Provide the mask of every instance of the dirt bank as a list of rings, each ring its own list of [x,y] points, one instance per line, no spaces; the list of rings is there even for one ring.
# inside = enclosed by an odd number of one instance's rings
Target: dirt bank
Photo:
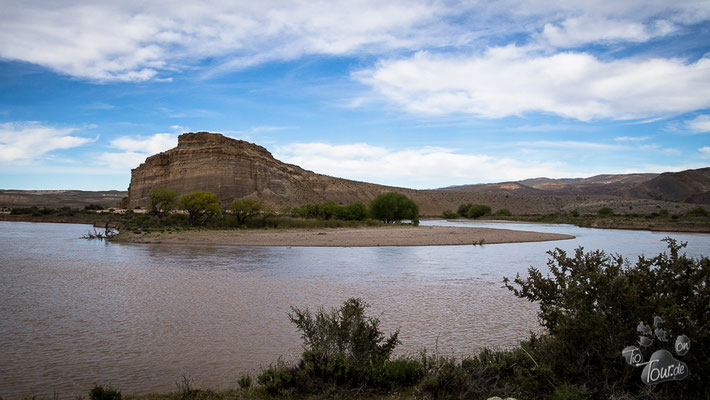
[[[114,239],[121,242],[202,245],[267,246],[314,246],[337,247],[398,246],[463,245],[504,243],[546,241],[572,239],[571,235],[518,231],[503,229],[453,227],[423,226],[419,227],[332,228],[314,229],[254,230],[217,230],[166,232],[155,232],[144,234],[124,232]]]

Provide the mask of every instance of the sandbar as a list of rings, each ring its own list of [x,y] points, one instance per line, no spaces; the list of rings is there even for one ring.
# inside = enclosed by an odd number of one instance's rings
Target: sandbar
[[[198,245],[266,246],[354,247],[405,246],[466,245],[549,241],[573,239],[572,235],[488,228],[427,226],[412,227],[393,226],[385,227],[337,228],[302,229],[235,230],[203,230],[172,232],[154,232],[143,234],[137,234],[129,232],[121,233],[115,240],[120,242]]]

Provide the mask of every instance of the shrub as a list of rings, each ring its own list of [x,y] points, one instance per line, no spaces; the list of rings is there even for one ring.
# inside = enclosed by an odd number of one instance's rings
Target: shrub
[[[220,201],[214,193],[199,191],[199,190],[183,196],[180,201],[180,207],[188,212],[188,217],[190,225],[202,225],[214,216],[221,215]]]
[[[459,214],[450,210],[445,210],[442,214],[445,219],[457,219],[459,218]]]
[[[105,388],[100,385],[96,385],[89,391],[89,400],[121,400],[121,392],[109,386]]]
[[[374,218],[378,219],[386,223],[392,223],[407,219],[411,220],[418,225],[419,210],[417,205],[412,199],[405,195],[394,192],[389,192],[380,195],[371,201],[370,206],[370,212]]]
[[[598,215],[604,217],[613,215],[614,213],[613,209],[612,209],[609,207],[601,207],[597,212]]]
[[[490,206],[485,205],[473,204],[468,209],[466,213],[466,218],[476,219],[480,217],[491,213],[492,210]]]
[[[251,388],[252,384],[252,379],[250,375],[246,374],[243,374],[238,381],[238,384],[241,389],[247,389]]]
[[[362,299],[352,298],[345,301],[341,307],[327,312],[322,309],[313,314],[307,309],[303,310],[293,307],[288,319],[301,331],[305,349],[301,366],[308,374],[328,383],[354,385],[371,384],[379,379],[392,352],[399,342],[397,330],[387,338],[379,327],[379,319],[365,315],[365,311],[368,306]]]
[[[640,371],[628,366],[621,356],[621,349],[640,340],[635,329],[640,322],[653,323],[655,315],[662,318],[671,344],[658,341],[648,348],[648,354],[657,349],[672,349],[673,337],[684,334],[691,338],[695,350],[682,357],[692,370],[685,380],[657,386],[655,392],[659,398],[709,398],[710,390],[701,377],[710,376],[710,320],[706,317],[710,305],[710,259],[703,257],[694,260],[679,252],[685,245],[666,237],[669,251],[652,258],[639,257],[636,264],[632,265],[620,256],[608,256],[602,251],[585,252],[579,247],[571,257],[561,249],[552,250],[546,274],[535,268],[530,268],[528,278],[515,277],[513,286],[506,277],[505,286],[519,297],[538,302],[540,306],[539,319],[549,334],[536,353],[536,359],[542,368],[549,368],[558,382],[573,382],[577,388],[585,387],[592,398],[608,398],[619,393],[637,393],[640,389]]]
[[[495,213],[496,216],[512,216],[512,212],[508,209],[506,208],[502,208],[498,210]]]
[[[709,215],[708,211],[704,208],[699,206],[699,207],[694,208],[687,212],[687,215],[692,216],[697,216],[704,217]]]
[[[350,220],[361,221],[366,219],[368,215],[368,211],[366,206],[360,202],[355,202],[339,208],[336,214],[336,218],[343,220]]]
[[[332,201],[327,202],[323,203],[318,206],[318,217],[323,218],[321,219],[328,220],[334,218],[339,211],[341,207],[336,203]]]
[[[466,216],[468,212],[468,209],[474,204],[468,203],[466,204],[462,204],[458,206],[457,213],[461,216]]]

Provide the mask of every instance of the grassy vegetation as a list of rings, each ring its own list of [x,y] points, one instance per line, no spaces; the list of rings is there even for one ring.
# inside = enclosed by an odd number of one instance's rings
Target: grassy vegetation
[[[668,251],[652,258],[641,258],[634,264],[601,251],[583,252],[581,248],[570,254],[558,249],[551,251],[547,274],[531,266],[527,276],[504,280],[504,284],[515,296],[540,303],[538,318],[546,330],[541,336],[534,335],[510,350],[488,350],[460,359],[423,352],[414,356],[392,357],[392,352],[399,343],[399,332],[381,332],[379,319],[367,315],[367,304],[360,299],[348,299],[337,309],[312,311],[293,307],[288,317],[301,333],[304,347],[300,360],[292,364],[277,362],[254,376],[242,375],[233,389],[220,391],[202,390],[186,377],[173,393],[123,397],[127,399],[159,399],[374,398],[485,399],[495,396],[523,399],[691,399],[710,398],[710,387],[704,379],[710,375],[710,320],[706,317],[710,304],[710,258],[688,258],[683,252],[684,244],[666,238]],[[640,348],[645,361],[656,349],[668,350],[687,364],[690,372],[686,379],[647,386],[640,381],[640,369],[627,364],[622,354],[624,347],[639,342],[639,335],[654,335],[637,330],[640,321],[663,328],[670,340],[664,341],[657,330],[650,346]],[[91,390],[90,399],[121,399],[119,390],[98,386]],[[692,343],[691,351],[681,356],[674,349],[673,341],[677,335],[687,335]]]
[[[665,210],[648,214],[603,214],[581,214],[577,212],[547,214],[543,215],[515,215],[511,216],[499,215],[486,216],[485,219],[548,223],[570,224],[582,227],[631,229],[653,230],[710,232],[710,216],[694,214],[690,212],[681,214],[671,214]]]
[[[635,214],[631,213],[617,214],[611,207],[602,207],[592,214],[581,214],[578,210],[542,215],[513,215],[511,211],[505,208],[500,209],[491,214],[491,208],[484,205],[463,204],[459,206],[458,213],[447,210],[443,212],[443,218],[448,219],[462,218],[515,221],[566,224],[570,224],[582,227],[675,231],[687,231],[710,232],[710,214],[704,207],[697,207],[685,213],[671,213],[665,209],[660,209],[656,212],[648,214]]]

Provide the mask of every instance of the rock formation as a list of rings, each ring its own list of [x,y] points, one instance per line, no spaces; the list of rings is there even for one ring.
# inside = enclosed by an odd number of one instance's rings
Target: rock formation
[[[308,203],[331,201],[341,204],[360,201],[366,204],[380,193],[394,191],[408,195],[418,204],[423,215],[441,215],[443,210],[456,210],[461,203],[489,204],[493,209],[507,208],[516,214],[538,214],[569,211],[577,209],[581,212],[594,212],[603,205],[608,205],[619,211],[623,209],[649,213],[661,207],[679,211],[678,203],[665,204],[654,199],[637,199],[615,196],[594,194],[580,196],[578,192],[561,194],[516,183],[454,187],[448,189],[416,190],[365,183],[318,174],[277,160],[265,148],[245,141],[232,139],[216,133],[199,132],[180,134],[177,147],[149,157],[138,167],[133,170],[126,203],[129,208],[147,207],[150,190],[157,188],[173,189],[181,195],[197,190],[213,192],[219,197],[225,207],[235,198],[250,197],[260,198],[273,209],[298,206]],[[632,178],[620,176],[611,181],[623,180]]]
[[[265,148],[245,141],[232,139],[219,134],[200,132],[179,135],[177,148],[148,157],[145,162],[133,170],[129,190],[128,207],[146,207],[150,190],[157,188],[167,188],[183,194],[196,190],[210,191],[216,194],[225,205],[237,198],[256,197],[277,206],[295,206],[310,202],[319,202],[331,200],[338,202],[369,201],[379,193],[392,188],[335,178],[314,173],[293,165],[276,160]]]

